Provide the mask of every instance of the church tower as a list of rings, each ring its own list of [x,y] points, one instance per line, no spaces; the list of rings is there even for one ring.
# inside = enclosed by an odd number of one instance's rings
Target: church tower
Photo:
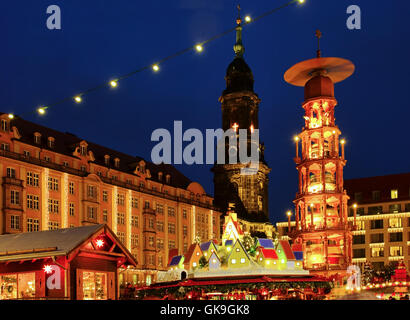
[[[319,46],[316,58],[300,62],[287,70],[284,76],[285,81],[293,85],[304,87],[304,101],[302,105],[304,112],[304,126],[299,134],[295,137],[296,149],[295,161],[299,179],[299,185],[298,192],[294,201],[295,207],[295,229],[288,234],[297,243],[302,244],[304,255],[304,268],[313,271],[319,271],[327,275],[337,273],[341,275],[352,262],[352,226],[348,222],[348,209],[347,202],[349,198],[343,187],[343,169],[346,164],[344,148],[345,140],[340,138],[341,132],[335,121],[334,111],[337,104],[334,94],[334,83],[340,82],[349,77],[354,71],[354,66],[352,62],[346,59],[331,57],[321,57],[321,51]],[[318,42],[322,34],[318,30],[316,34]],[[299,155],[299,145],[301,149]]]
[[[217,164],[211,169],[214,173],[214,201],[217,206],[221,208],[223,212],[227,212],[229,203],[235,203],[235,211],[240,219],[248,221],[252,221],[265,222],[269,221],[268,202],[268,174],[271,170],[264,161],[264,146],[260,142],[258,146],[259,160],[259,167],[253,174],[245,174],[241,173],[241,169],[246,168],[247,164]],[[228,67],[225,75],[226,87],[219,99],[221,103],[222,113],[222,129],[225,131],[232,128],[237,134],[240,129],[248,129],[248,146],[251,144],[250,133],[259,128],[258,114],[260,99],[253,89],[254,81],[252,72],[243,57],[245,51],[242,42],[242,21],[239,14],[236,23],[236,42],[234,46],[235,57]],[[226,149],[226,154],[229,152],[227,144]]]

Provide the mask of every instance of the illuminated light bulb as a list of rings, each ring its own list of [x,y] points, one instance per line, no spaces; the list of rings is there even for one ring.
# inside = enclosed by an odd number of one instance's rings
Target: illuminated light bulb
[[[44,272],[48,274],[52,273],[52,269],[51,265],[45,265],[43,268]]]
[[[158,70],[159,72],[159,65],[158,64],[154,64],[152,67],[153,71],[157,72]]]
[[[357,203],[353,204],[353,208],[357,208],[357,204],[355,204]]]
[[[251,134],[252,133],[254,133],[254,128],[253,123],[250,127]]]
[[[82,100],[81,96],[75,96],[74,99],[76,103],[81,103],[82,101]]]
[[[37,109],[37,111],[40,115],[44,115],[46,111],[45,109],[47,109],[45,107],[41,107]]]
[[[10,113],[9,115],[8,113],[8,118],[10,119],[14,119],[14,114]]]
[[[96,242],[96,246],[99,248],[103,247],[104,245],[104,241],[102,239],[98,239]]]
[[[118,82],[116,80],[112,80],[111,82],[110,80],[110,86],[114,88],[118,86]]]
[[[294,141],[297,142],[299,141],[299,137],[298,136],[294,136]]]
[[[252,19],[248,14],[247,16],[245,16],[244,20],[245,18],[245,22],[249,23],[250,21],[251,23]]]
[[[298,0],[299,3],[302,4],[306,1],[304,0]]]
[[[198,52],[202,52],[203,50],[203,46],[201,44],[197,44],[195,47],[196,51]]]
[[[340,142],[342,145],[345,144],[345,140],[343,138]]]
[[[291,211],[287,211],[287,213],[286,213],[289,218],[292,214],[292,212]]]

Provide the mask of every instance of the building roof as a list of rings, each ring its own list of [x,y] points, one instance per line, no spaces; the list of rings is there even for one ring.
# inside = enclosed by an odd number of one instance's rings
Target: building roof
[[[22,138],[18,140],[30,145],[73,157],[73,153],[76,147],[78,147],[81,141],[86,141],[88,145],[88,150],[92,152],[95,158],[95,163],[99,165],[107,167],[104,156],[109,154],[110,158],[110,164],[108,167],[131,174],[133,173],[138,163],[143,159],[146,164],[146,169],[149,169],[151,175],[150,179],[161,183],[166,184],[166,179],[158,180],[158,173],[162,171],[164,178],[168,173],[171,177],[169,185],[180,188],[186,189],[192,181],[185,176],[173,166],[168,164],[161,164],[157,165],[138,156],[132,156],[100,145],[78,137],[74,134],[68,132],[64,133],[23,119],[21,117],[15,116],[10,122],[10,127],[16,126]],[[34,141],[34,133],[37,132],[41,134],[41,143],[37,145]],[[48,137],[53,137],[55,140],[53,149],[48,146],[47,141]],[[113,162],[116,157],[120,159],[119,168],[115,167]],[[0,112],[0,115],[5,114]]]
[[[298,243],[293,243],[295,244],[292,244],[291,248],[293,252],[302,251],[303,251],[303,249],[302,244]]]
[[[37,258],[68,255],[89,239],[103,231],[108,233],[128,259],[132,264],[136,265],[136,261],[125,247],[116,237],[106,224],[99,224],[97,225],[92,225],[60,229],[35,232],[31,232],[12,234],[0,235],[0,261]]]
[[[234,244],[233,240],[226,240],[224,244],[226,246],[232,246]]]
[[[182,259],[185,257],[182,255],[177,255],[179,256],[174,256],[171,260],[169,264],[169,266],[176,266],[180,264]]]
[[[185,262],[189,262],[196,249],[198,245],[197,243],[193,243],[193,245],[192,243],[188,249],[187,253],[183,256],[185,256]]]
[[[286,240],[279,240],[279,242],[284,251],[285,255],[288,261],[289,260],[295,260],[295,257],[288,241]]]
[[[277,260],[278,258],[278,257],[275,250],[273,249],[269,249],[261,248],[260,251],[265,259],[273,259]]]
[[[273,249],[275,248],[272,240],[271,239],[259,238],[258,237],[258,241],[260,245],[260,246],[266,249]]]
[[[344,186],[350,198],[349,204],[356,203],[360,204],[363,203],[379,203],[385,201],[393,201],[408,200],[410,197],[409,193],[410,185],[410,173],[402,173],[400,174],[396,174],[381,176],[368,177],[362,178],[348,179],[344,180]],[[393,200],[391,197],[391,189],[398,189],[398,198]],[[380,191],[380,199],[373,199],[372,195],[373,191]],[[361,199],[359,200],[355,199],[355,193],[361,193]]]
[[[217,250],[217,245],[211,240],[200,244],[200,247],[202,251],[206,251],[210,249],[209,248],[213,245]]]

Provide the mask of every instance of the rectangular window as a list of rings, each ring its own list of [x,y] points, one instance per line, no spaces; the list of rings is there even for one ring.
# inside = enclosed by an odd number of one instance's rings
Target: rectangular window
[[[164,249],[164,239],[162,239],[158,238],[157,241],[157,248],[160,249]]]
[[[39,196],[33,195],[27,195],[27,208],[30,209],[39,210]]]
[[[132,208],[138,208],[138,198],[132,197],[132,199],[131,204]]]
[[[377,233],[375,234],[371,234],[370,237],[370,242],[373,243],[383,243],[384,241],[384,234],[382,233]]]
[[[389,212],[392,213],[399,213],[401,210],[401,205],[399,204],[391,204],[393,205],[389,205]]]
[[[125,214],[123,213],[118,213],[117,216],[117,224],[122,225],[126,224],[125,223]]]
[[[144,203],[144,207],[145,209],[149,209],[150,207],[150,202],[149,201],[145,201]]]
[[[183,209],[183,219],[187,219],[187,210],[185,209]]]
[[[157,231],[162,232],[164,231],[164,222],[162,221],[157,221]]]
[[[58,213],[59,211],[59,200],[48,199],[48,209],[49,213]]]
[[[156,206],[156,211],[157,213],[162,215],[164,212],[164,208],[163,204],[157,203]]]
[[[136,227],[140,226],[139,225],[139,221],[138,216],[132,215],[131,218],[131,226]]]
[[[118,230],[117,235],[121,243],[124,243],[125,241],[125,233],[120,231],[119,232]]]
[[[353,249],[353,258],[364,258],[366,257],[366,253],[364,248],[360,249]]]
[[[35,186],[38,187],[39,185],[39,174],[38,174],[31,172],[27,172],[27,177],[26,181],[27,185],[31,186]]]
[[[4,131],[8,131],[8,124],[7,120],[2,119],[1,122],[1,130]]]
[[[365,235],[353,235],[353,244],[364,244],[365,242]]]
[[[403,247],[401,246],[391,246],[390,249],[390,256],[394,257],[395,256],[403,256]]]
[[[394,233],[390,233],[389,236],[389,241],[392,242],[399,242],[403,241],[403,236],[402,232],[396,232]]]
[[[87,192],[88,197],[92,198],[96,198],[97,196],[97,190],[96,186],[90,185],[88,185]]]
[[[105,209],[103,211],[103,222],[107,222],[108,220],[108,211],[109,210]]]
[[[72,195],[74,195],[75,191],[74,190],[74,182],[69,182],[69,193]]]
[[[368,214],[370,215],[377,214],[381,214],[383,212],[382,207],[383,206],[370,206],[372,207],[368,207]]]
[[[58,191],[59,189],[59,180],[56,178],[49,177],[48,180],[48,189],[51,190]]]
[[[11,204],[18,205],[20,204],[20,193],[19,191],[11,190],[11,199],[10,197]]]
[[[391,192],[391,199],[397,199],[398,197],[398,190],[396,189],[392,189]]]
[[[403,226],[402,223],[402,219],[400,218],[390,218],[389,221],[389,228],[401,228]]]
[[[12,178],[16,178],[16,172],[14,168],[7,168],[7,177]]]
[[[39,219],[35,219],[29,218],[27,220],[27,232],[35,232],[39,231]]]
[[[154,247],[155,245],[154,241],[154,237],[153,236],[149,236],[148,239],[148,243],[149,247]]]
[[[120,205],[124,205],[125,201],[125,195],[123,194],[118,193],[117,196],[117,204]]]
[[[8,151],[10,150],[9,144],[5,143],[1,143],[1,150]]]
[[[185,236],[186,238],[187,234],[187,227],[185,224],[183,227],[183,236]]]
[[[377,247],[375,248],[371,248],[371,257],[384,257],[384,247]]]
[[[69,203],[69,215],[71,216],[75,216],[75,207],[74,203]]]
[[[175,224],[173,223],[169,223],[168,226],[168,232],[171,234],[175,234]]]
[[[139,243],[139,239],[138,234],[131,234],[131,247],[133,248],[138,247]]]
[[[365,221],[363,220],[357,220],[356,223],[357,229],[355,230],[365,230]]]
[[[372,199],[373,201],[377,201],[380,200],[380,193],[381,195],[380,191],[376,190],[378,191],[372,191]]]
[[[168,243],[168,248],[170,249],[174,249],[175,247],[175,241],[173,240],[169,240]]]
[[[104,202],[108,202],[108,191],[105,191],[104,189],[103,194],[103,200]]]
[[[97,208],[95,207],[87,207],[87,215],[89,219],[95,219],[98,217],[96,216]]]
[[[371,229],[383,229],[383,220],[381,219],[377,220],[371,220]]]
[[[55,230],[59,229],[59,222],[51,221],[49,221],[48,224],[48,229],[51,230]]]
[[[171,207],[168,207],[168,216],[170,217],[174,217],[175,215],[175,208]]]
[[[20,216],[15,215],[11,215],[10,218],[10,228],[16,230],[20,230]]]

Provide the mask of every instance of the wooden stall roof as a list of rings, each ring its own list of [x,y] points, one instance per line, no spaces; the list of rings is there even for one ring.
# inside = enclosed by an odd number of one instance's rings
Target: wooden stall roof
[[[127,258],[129,264],[136,265],[136,261],[122,243],[118,239],[105,223],[104,224],[92,225],[77,227],[43,231],[12,234],[0,235],[0,262],[22,259],[22,260],[29,259],[43,258],[53,256],[66,256],[95,236],[103,232],[108,234],[115,242],[122,252]]]

